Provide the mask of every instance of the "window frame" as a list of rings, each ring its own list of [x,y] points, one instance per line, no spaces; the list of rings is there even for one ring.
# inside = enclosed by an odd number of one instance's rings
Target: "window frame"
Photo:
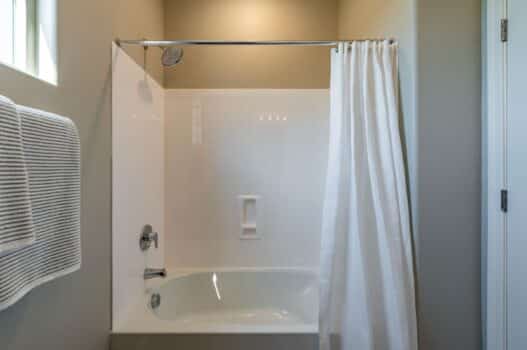
[[[12,4],[6,8],[11,11],[11,23],[10,44],[0,43],[0,48],[10,46],[10,52],[0,60],[0,64],[29,75],[33,77],[56,86],[58,82],[57,65],[58,54],[57,41],[57,0],[9,0]],[[41,39],[47,40],[41,48]]]

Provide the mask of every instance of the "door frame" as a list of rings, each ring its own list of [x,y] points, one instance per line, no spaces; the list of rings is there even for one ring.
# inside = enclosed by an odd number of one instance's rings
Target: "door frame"
[[[482,222],[486,237],[484,241],[483,277],[484,283],[482,287],[484,293],[483,304],[484,311],[483,315],[484,341],[486,350],[508,350],[507,333],[507,297],[508,265],[507,215],[501,210],[501,191],[507,188],[507,76],[507,44],[501,41],[501,20],[507,18],[508,10],[507,0],[487,0],[485,19],[486,24],[484,50],[486,83],[484,90],[483,138],[487,141],[483,143],[483,154],[485,158],[483,169],[483,192],[484,206]]]

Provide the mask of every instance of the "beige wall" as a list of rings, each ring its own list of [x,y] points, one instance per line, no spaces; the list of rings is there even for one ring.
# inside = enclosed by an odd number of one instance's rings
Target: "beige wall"
[[[111,294],[111,205],[111,110],[110,106],[111,80],[111,42],[116,34],[128,34],[127,20],[115,22],[118,17],[126,18],[133,7],[123,6],[132,2],[123,0],[100,0],[80,1],[58,0],[59,49],[58,86],[52,86],[4,66],[0,65],[0,94],[10,97],[17,103],[39,108],[65,115],[73,119],[80,131],[82,150],[82,267],[79,272],[38,287],[12,307],[0,313],[0,348],[7,350],[107,350],[110,326]],[[136,35],[144,36],[139,26],[147,23],[140,23],[130,20]],[[147,10],[154,1],[145,0],[139,6]]]
[[[114,32],[116,36],[122,39],[140,39],[161,40],[164,36],[164,0],[114,0],[116,14],[114,24]],[[162,65],[160,64],[161,50],[157,48],[149,48],[146,52],[146,58],[144,48],[135,46],[126,46],[124,49],[137,63],[146,68],[153,78],[162,85],[164,84],[164,74]]]
[[[170,39],[254,40],[330,40],[337,38],[337,0],[165,0],[165,38]],[[167,88],[327,88],[329,84],[329,53],[328,48],[254,47],[202,47],[185,49],[184,63],[166,71],[165,83]]]

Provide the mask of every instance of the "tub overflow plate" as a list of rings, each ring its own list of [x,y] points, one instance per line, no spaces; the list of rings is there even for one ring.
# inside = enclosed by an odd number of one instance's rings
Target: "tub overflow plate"
[[[161,297],[159,293],[153,293],[151,297],[150,304],[151,308],[155,310],[156,309],[160,307],[161,301]]]

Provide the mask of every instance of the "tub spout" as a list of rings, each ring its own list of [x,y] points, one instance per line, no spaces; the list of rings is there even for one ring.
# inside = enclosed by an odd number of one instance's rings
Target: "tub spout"
[[[156,278],[165,278],[167,274],[167,272],[165,268],[160,269],[146,268],[144,272],[144,279],[146,280]]]

